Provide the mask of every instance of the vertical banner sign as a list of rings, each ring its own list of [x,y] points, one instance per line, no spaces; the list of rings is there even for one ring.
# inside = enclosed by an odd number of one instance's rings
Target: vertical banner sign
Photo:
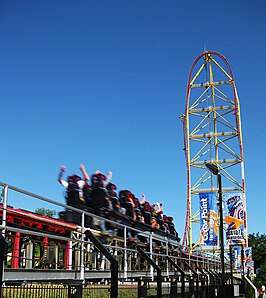
[[[244,247],[244,274],[247,275],[253,275],[254,273],[254,262],[252,260],[252,248],[250,247]]]
[[[233,249],[233,270],[242,272],[242,257],[241,253],[242,247],[240,246],[234,246]]]
[[[245,243],[244,226],[244,209],[243,204],[242,193],[237,192],[239,193],[229,193],[225,194],[225,199],[227,206],[228,214],[225,218],[226,222],[226,236],[227,244],[230,245],[243,244]]]
[[[217,245],[218,228],[217,225],[217,214],[214,209],[216,205],[216,193],[200,193],[199,195],[200,207],[200,244],[205,245]]]

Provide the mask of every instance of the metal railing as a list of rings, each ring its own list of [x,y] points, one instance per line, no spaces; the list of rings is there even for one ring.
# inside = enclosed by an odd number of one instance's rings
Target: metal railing
[[[138,288],[138,282],[143,280],[147,287],[147,296],[154,296],[154,290],[157,297],[176,297],[184,297],[197,288],[197,293],[206,286],[206,281],[198,280],[198,274],[202,274],[195,266],[213,269],[219,264],[219,258],[210,259],[201,255],[183,255],[178,242],[163,232],[154,233],[152,229],[142,230],[122,221],[116,221],[96,215],[91,212],[66,205],[9,185],[0,182],[3,188],[2,217],[2,222],[0,228],[6,240],[6,247],[12,251],[7,250],[4,257],[5,263],[3,274],[4,287],[2,292],[7,298],[9,293],[19,291],[16,287],[29,293],[38,292],[36,282],[41,287],[40,282],[50,282],[54,290],[62,290],[62,297],[82,297],[80,293],[94,288],[96,284],[104,282],[109,284],[102,288],[103,293],[107,289],[112,298],[119,296],[123,291],[118,281],[125,283],[131,280],[136,281],[129,297],[135,297]],[[80,220],[78,224],[65,224],[70,233],[61,234],[33,229],[25,226],[18,226],[13,222],[8,221],[9,214],[13,209],[8,206],[8,199],[9,191],[29,196],[35,200],[48,203],[79,215]],[[103,220],[111,226],[120,231],[120,236],[113,233],[105,234],[87,227],[87,218],[92,219]],[[128,242],[128,231],[147,240],[147,242]],[[16,241],[20,242],[19,253],[15,254],[11,247]],[[54,219],[53,224],[58,225],[65,225],[61,219]],[[7,285],[15,281],[20,282],[20,286],[12,284],[13,290]],[[40,252],[37,258],[33,248],[39,247]],[[12,269],[10,263],[17,263],[18,268]],[[156,288],[152,282],[156,279],[160,281]],[[162,244],[160,249],[154,246],[154,242]],[[44,254],[47,259],[45,265],[43,258]],[[191,278],[192,270],[196,280]],[[45,243],[44,239],[49,239],[50,243]],[[63,283],[54,287],[53,283]],[[185,262],[187,262],[189,268],[185,268]],[[208,276],[214,275],[208,271]],[[65,256],[66,252],[72,255]],[[72,258],[76,261],[71,263]],[[45,284],[44,289],[48,292]],[[130,288],[126,288],[129,293]],[[46,222],[50,220],[45,218]]]

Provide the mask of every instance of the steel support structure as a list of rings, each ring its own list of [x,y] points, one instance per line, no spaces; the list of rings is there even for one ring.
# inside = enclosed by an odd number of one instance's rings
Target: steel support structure
[[[219,254],[219,246],[204,246],[200,238],[200,230],[199,225],[193,232],[193,226],[200,221],[199,198],[200,193],[216,192],[218,198],[218,187],[212,173],[209,173],[205,166],[206,163],[216,165],[223,179],[223,186],[222,193],[225,194],[229,192],[240,192],[243,199],[244,218],[243,222],[244,228],[244,246],[248,245],[247,219],[245,189],[243,149],[239,101],[232,71],[230,66],[224,56],[219,53],[211,51],[206,51],[196,58],[191,67],[188,78],[185,113],[179,118],[183,121],[184,137],[184,148],[186,160],[187,172],[187,197],[186,220],[183,239],[183,250],[188,250],[189,254],[195,251],[208,251],[212,250],[215,255]],[[224,216],[222,222],[216,221],[216,229],[220,223],[224,232],[225,227]]]
[[[111,265],[111,281],[110,298],[117,298],[118,296],[118,262],[116,259],[104,245],[96,238],[90,230],[87,230],[85,233],[86,235],[90,240],[105,257],[110,261]]]
[[[186,262],[184,262],[184,265],[191,270],[191,271],[193,275],[196,279],[196,290],[194,294],[195,296],[195,298],[198,298],[199,296],[199,276],[196,270]],[[194,288],[194,284],[193,282],[193,286]]]
[[[162,271],[160,267],[155,263],[143,249],[139,247],[137,247],[137,249],[141,256],[146,259],[151,266],[157,271],[157,298],[161,298],[162,296]]]
[[[166,257],[168,261],[181,275],[181,298],[185,298],[185,271],[178,265],[168,256]]]

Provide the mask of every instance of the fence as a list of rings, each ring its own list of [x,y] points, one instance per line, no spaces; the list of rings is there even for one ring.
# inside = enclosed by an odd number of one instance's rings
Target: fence
[[[184,292],[182,292],[182,285],[176,277],[162,282],[162,290],[160,295],[157,290],[157,283],[150,280],[145,280],[130,282],[129,281],[121,283],[118,287],[117,298],[153,298],[157,297],[164,298],[175,298],[179,297],[186,298],[190,297],[199,298],[209,298],[220,297],[220,285],[206,284],[200,284],[197,291],[195,281],[192,276],[187,276],[184,283]],[[8,284],[3,286],[2,291],[2,298],[110,298],[111,285],[106,283],[102,284],[98,283],[88,283],[80,285],[76,284],[28,283],[22,284]],[[233,290],[232,286],[228,283],[225,287],[226,298],[234,298]],[[244,293],[242,288],[242,282],[239,286],[240,293]]]

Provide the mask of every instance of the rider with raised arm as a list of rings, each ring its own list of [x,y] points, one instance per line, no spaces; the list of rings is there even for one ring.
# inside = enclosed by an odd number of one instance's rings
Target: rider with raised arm
[[[80,169],[82,173],[83,177],[83,179],[79,176],[75,174],[74,174],[70,176],[65,181],[63,178],[63,173],[67,171],[65,165],[62,165],[59,172],[58,179],[59,183],[63,185],[63,186],[67,191],[66,199],[68,204],[72,206],[80,207],[80,205],[84,202],[83,193],[83,188],[86,183],[89,179],[89,177],[87,173],[83,164],[80,164]]]

